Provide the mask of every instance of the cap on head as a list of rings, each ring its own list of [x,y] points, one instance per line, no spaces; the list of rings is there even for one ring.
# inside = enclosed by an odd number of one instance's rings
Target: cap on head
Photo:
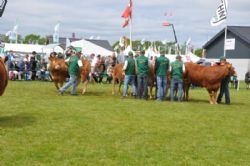
[[[226,58],[223,56],[221,56],[220,59],[220,61],[226,61]]]
[[[133,52],[131,50],[128,54],[130,57],[133,56]]]
[[[141,54],[145,54],[145,50],[142,48],[141,47],[140,52]]]
[[[176,58],[177,60],[181,60],[183,58],[179,55],[177,55]]]
[[[160,54],[165,54],[166,52],[165,48],[164,47],[160,47]]]

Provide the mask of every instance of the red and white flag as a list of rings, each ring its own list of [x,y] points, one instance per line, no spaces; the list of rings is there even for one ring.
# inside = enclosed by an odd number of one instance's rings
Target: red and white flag
[[[123,24],[123,28],[124,28],[128,25],[130,20],[132,17],[132,0],[130,0],[128,5],[123,13],[121,17],[125,19],[125,23]]]

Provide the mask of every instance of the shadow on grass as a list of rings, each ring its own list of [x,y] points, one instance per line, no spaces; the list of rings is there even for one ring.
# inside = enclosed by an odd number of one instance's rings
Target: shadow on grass
[[[35,123],[36,119],[32,116],[25,114],[17,114],[19,115],[9,116],[0,116],[0,127],[5,128],[21,128],[23,127],[33,125],[31,124]]]

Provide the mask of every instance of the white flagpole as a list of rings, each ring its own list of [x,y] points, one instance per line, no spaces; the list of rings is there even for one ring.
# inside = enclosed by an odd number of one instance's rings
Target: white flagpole
[[[130,2],[131,8],[131,13],[132,11],[130,18],[130,44],[131,52],[133,50],[132,47],[132,21],[133,13],[133,9],[134,1],[131,0]],[[131,3],[132,3],[132,4],[131,5]]]
[[[132,18],[131,16],[130,23],[130,47],[132,51]]]
[[[224,46],[224,56],[226,59],[226,47],[227,33],[227,24],[225,28],[225,33]]]
[[[227,52],[226,47],[227,33],[228,29],[227,25],[228,13],[228,6],[227,5],[229,4],[225,3],[228,1],[223,0],[224,5],[226,12],[226,24],[225,33],[225,37],[224,41],[225,39],[224,44],[224,56],[226,59],[226,54]]]

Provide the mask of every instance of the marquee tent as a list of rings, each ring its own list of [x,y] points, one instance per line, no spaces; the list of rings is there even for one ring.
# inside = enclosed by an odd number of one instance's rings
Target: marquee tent
[[[71,42],[71,46],[75,47],[76,49],[80,51],[85,55],[91,55],[93,53],[97,55],[100,54],[102,56],[109,56],[113,54],[113,52],[100,46],[93,43],[84,39],[81,40],[73,42]]]

